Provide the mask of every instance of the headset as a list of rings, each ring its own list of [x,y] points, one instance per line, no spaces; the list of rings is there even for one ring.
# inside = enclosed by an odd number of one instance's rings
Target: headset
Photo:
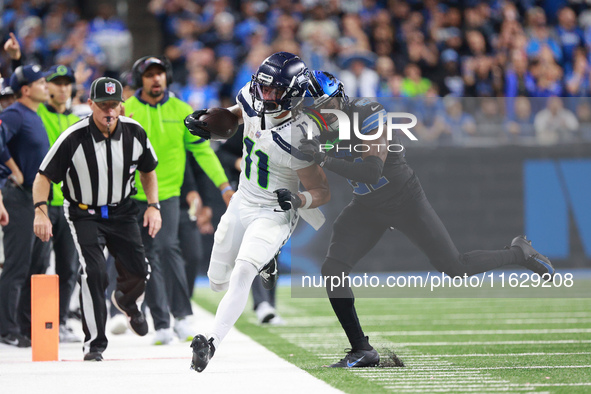
[[[65,76],[68,74],[75,75],[73,69],[67,66],[63,65],[58,65],[58,66],[55,73],[51,75],[46,75],[46,80],[53,77]],[[71,94],[71,96],[72,100],[75,96],[76,98],[77,90],[77,85],[75,79],[71,84],[72,89]],[[50,95],[51,98],[53,98],[53,95]]]
[[[142,77],[147,68],[153,64],[163,65],[166,73],[167,88],[168,86],[169,88],[173,81],[172,76],[172,64],[166,57],[144,56],[137,60],[134,64],[132,68],[132,82],[135,88],[140,88],[143,86]]]

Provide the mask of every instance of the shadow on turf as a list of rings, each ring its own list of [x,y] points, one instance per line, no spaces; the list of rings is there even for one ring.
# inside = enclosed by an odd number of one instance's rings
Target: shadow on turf
[[[390,349],[383,349],[379,351],[380,355],[380,362],[377,368],[384,368],[401,367],[405,367],[405,365],[401,359]]]

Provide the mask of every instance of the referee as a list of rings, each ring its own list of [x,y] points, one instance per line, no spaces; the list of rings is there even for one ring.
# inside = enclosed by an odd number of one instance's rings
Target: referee
[[[43,241],[48,241],[52,235],[52,225],[47,213],[47,202],[51,183],[63,182],[64,209],[80,259],[81,269],[81,299],[83,327],[85,335],[84,348],[84,361],[102,361],[102,354],[108,343],[105,332],[107,313],[105,299],[105,291],[108,283],[105,258],[103,251],[105,245],[115,258],[118,273],[117,286],[111,297],[114,304],[127,315],[130,328],[137,334],[143,336],[148,332],[148,326],[144,316],[137,306],[138,299],[143,296],[149,271],[137,221],[138,207],[129,197],[136,191],[134,184],[135,171],[139,170],[142,183],[148,199],[148,208],[144,215],[143,225],[149,228],[149,233],[153,238],[161,227],[156,176],[155,171],[157,159],[143,128],[134,120],[120,115],[122,98],[122,86],[118,81],[110,78],[99,78],[92,83],[88,103],[93,113],[65,130],[56,141],[41,164],[33,186],[33,197],[35,208],[34,232]]]

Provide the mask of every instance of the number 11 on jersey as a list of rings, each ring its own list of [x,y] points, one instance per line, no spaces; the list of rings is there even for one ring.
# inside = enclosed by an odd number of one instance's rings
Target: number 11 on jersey
[[[265,153],[260,150],[255,150],[254,153],[258,158],[258,164],[257,162],[258,171],[257,175],[258,179],[258,183],[261,188],[266,189],[268,188],[269,173],[268,166],[269,156]],[[250,180],[251,172],[251,165],[253,161],[251,156],[255,145],[254,141],[248,137],[243,140],[247,151],[247,155],[245,158],[245,174],[246,178]]]

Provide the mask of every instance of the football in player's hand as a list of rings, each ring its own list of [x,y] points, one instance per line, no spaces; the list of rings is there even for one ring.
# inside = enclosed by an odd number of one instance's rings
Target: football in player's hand
[[[231,138],[236,132],[239,125],[239,118],[226,108],[217,107],[208,109],[206,113],[198,119],[207,125],[200,127],[210,132],[212,140],[223,140]]]

